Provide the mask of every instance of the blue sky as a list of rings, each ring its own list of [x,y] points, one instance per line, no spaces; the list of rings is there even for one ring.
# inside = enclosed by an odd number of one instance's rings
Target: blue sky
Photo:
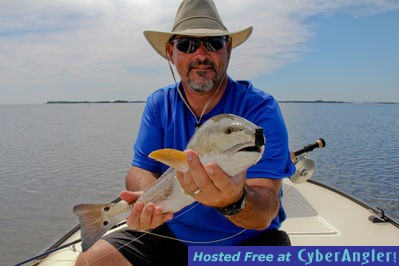
[[[173,82],[167,63],[153,51],[141,33],[147,29],[169,31],[180,0],[84,0],[53,1],[49,0],[2,0],[0,4],[0,104],[42,103],[52,100],[143,100],[156,89]],[[248,41],[234,50],[228,73],[235,79],[250,79],[258,87],[273,94],[278,100],[337,100],[361,102],[378,101],[399,101],[399,17],[399,1],[379,0],[288,0],[284,1],[232,0],[215,0],[225,24],[231,32],[249,26],[254,26],[254,32]]]
[[[356,101],[399,101],[399,10],[395,11],[386,12],[371,16],[359,17],[354,17],[344,13],[339,13],[329,17],[322,16],[309,19],[309,23],[315,26],[316,36],[307,42],[308,51],[303,54],[300,60],[255,80],[257,84],[269,84],[271,92],[279,99],[290,100],[306,100],[313,99]]]

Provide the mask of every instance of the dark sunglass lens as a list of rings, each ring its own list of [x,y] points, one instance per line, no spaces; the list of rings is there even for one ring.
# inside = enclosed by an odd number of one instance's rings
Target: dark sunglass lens
[[[183,38],[175,40],[176,46],[176,48],[182,52],[187,53],[192,53],[196,51],[199,45],[199,41],[195,39],[186,38]]]
[[[204,42],[205,45],[209,52],[210,51],[215,51],[219,50],[224,47],[225,43],[225,38],[223,37],[217,37],[213,38],[207,38]]]

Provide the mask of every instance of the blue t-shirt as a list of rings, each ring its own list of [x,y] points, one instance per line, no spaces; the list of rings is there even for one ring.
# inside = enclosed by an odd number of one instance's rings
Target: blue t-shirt
[[[251,83],[244,81],[235,81],[229,78],[227,87],[219,103],[210,111],[203,116],[201,123],[218,114],[229,113],[243,117],[264,129],[266,144],[265,151],[262,158],[258,163],[247,170],[247,178],[267,178],[278,179],[290,176],[295,172],[295,167],[291,161],[289,154],[287,130],[277,101],[270,95],[253,87]],[[184,150],[190,138],[195,132],[196,121],[181,99],[175,84],[155,91],[148,99],[143,114],[139,132],[134,147],[134,154],[132,165],[154,172],[163,173],[168,167],[149,158],[148,154],[155,150],[165,148],[172,148],[180,150]],[[214,208],[208,207],[197,202],[174,214],[175,218],[169,221],[168,225],[177,238],[187,241],[188,245],[202,244],[211,245],[239,245],[242,241],[259,234],[262,231],[249,230],[239,233],[244,229],[236,226]],[[279,228],[286,217],[284,210],[281,206],[279,212],[268,229]],[[236,237],[230,237],[238,233]]]

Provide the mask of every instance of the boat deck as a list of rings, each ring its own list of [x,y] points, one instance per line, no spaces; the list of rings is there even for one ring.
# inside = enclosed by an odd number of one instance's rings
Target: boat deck
[[[363,245],[361,246],[370,245],[375,246],[379,245],[390,246],[394,246],[399,245],[399,228],[389,222],[383,223],[372,223],[368,218],[373,214],[366,205],[340,192],[316,183],[308,182],[296,185],[287,180],[284,184],[284,188],[283,205],[286,211],[288,217],[281,228],[289,234],[291,239],[292,245],[319,245],[323,246],[332,245]]]

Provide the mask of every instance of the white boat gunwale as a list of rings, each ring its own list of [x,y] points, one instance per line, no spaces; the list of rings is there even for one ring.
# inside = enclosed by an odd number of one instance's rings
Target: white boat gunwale
[[[341,190],[316,180],[315,180],[310,179],[306,181],[308,182],[328,190],[346,198],[360,206],[366,209],[370,210],[370,216],[375,216],[381,219],[380,222],[386,222],[391,224],[397,228],[399,229],[399,221],[396,221],[392,216],[388,215],[386,215],[384,210],[378,207],[373,207],[361,200]],[[383,216],[384,217],[378,217],[378,214],[382,212]],[[370,220],[371,224],[372,223],[374,222]]]

